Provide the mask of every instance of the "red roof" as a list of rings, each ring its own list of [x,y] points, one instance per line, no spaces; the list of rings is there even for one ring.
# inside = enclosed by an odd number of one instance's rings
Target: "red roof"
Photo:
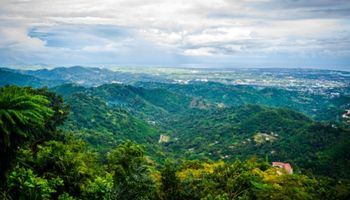
[[[286,170],[289,174],[292,174],[293,173],[293,169],[289,163],[277,162],[272,162],[272,166],[282,168]]]

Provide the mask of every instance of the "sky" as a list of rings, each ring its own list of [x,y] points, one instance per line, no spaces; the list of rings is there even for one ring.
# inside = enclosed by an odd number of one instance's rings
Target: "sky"
[[[339,69],[350,70],[350,0],[160,0],[0,0],[0,66],[24,66],[36,65],[49,66],[69,66],[74,65],[97,66],[145,66],[186,67],[271,67]]]

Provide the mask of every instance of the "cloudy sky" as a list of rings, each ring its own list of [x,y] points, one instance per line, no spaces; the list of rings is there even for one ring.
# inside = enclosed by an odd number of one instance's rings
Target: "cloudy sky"
[[[33,65],[42,64],[56,66],[60,65],[119,66],[162,66],[217,67],[312,67],[334,69],[350,69],[350,0],[175,0],[40,0],[0,0],[0,65]]]

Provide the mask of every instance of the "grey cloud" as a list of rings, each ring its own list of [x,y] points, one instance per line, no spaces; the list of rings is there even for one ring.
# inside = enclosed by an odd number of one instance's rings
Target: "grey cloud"
[[[350,1],[346,0],[278,0],[256,1],[252,0],[246,1],[238,1],[226,0],[227,6],[221,9],[208,11],[207,17],[220,18],[248,18],[276,20],[299,19],[306,19],[329,18],[340,18],[349,17]],[[235,9],[238,7],[240,10]]]
[[[15,61],[30,60],[31,54],[34,59],[45,61],[52,59],[56,62],[55,54],[61,55],[64,62],[75,59],[84,62],[101,59],[111,62],[115,60],[125,63],[129,59],[148,62],[160,62],[161,56],[152,56],[163,53],[169,62],[187,61],[186,55],[218,55],[233,56],[245,54],[249,55],[288,54],[323,54],[346,55],[349,51],[350,25],[349,21],[350,1],[346,0],[207,0],[178,1],[166,0],[141,1],[135,0],[98,0],[92,1],[70,0],[35,0],[31,1],[17,0],[1,0],[0,5],[0,35],[3,41],[0,41],[1,55]]]

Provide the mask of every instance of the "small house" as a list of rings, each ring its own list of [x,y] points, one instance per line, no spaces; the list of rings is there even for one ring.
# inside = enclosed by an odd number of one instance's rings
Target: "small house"
[[[288,174],[293,174],[293,169],[289,163],[277,162],[272,162],[272,166],[280,168],[285,169]]]

